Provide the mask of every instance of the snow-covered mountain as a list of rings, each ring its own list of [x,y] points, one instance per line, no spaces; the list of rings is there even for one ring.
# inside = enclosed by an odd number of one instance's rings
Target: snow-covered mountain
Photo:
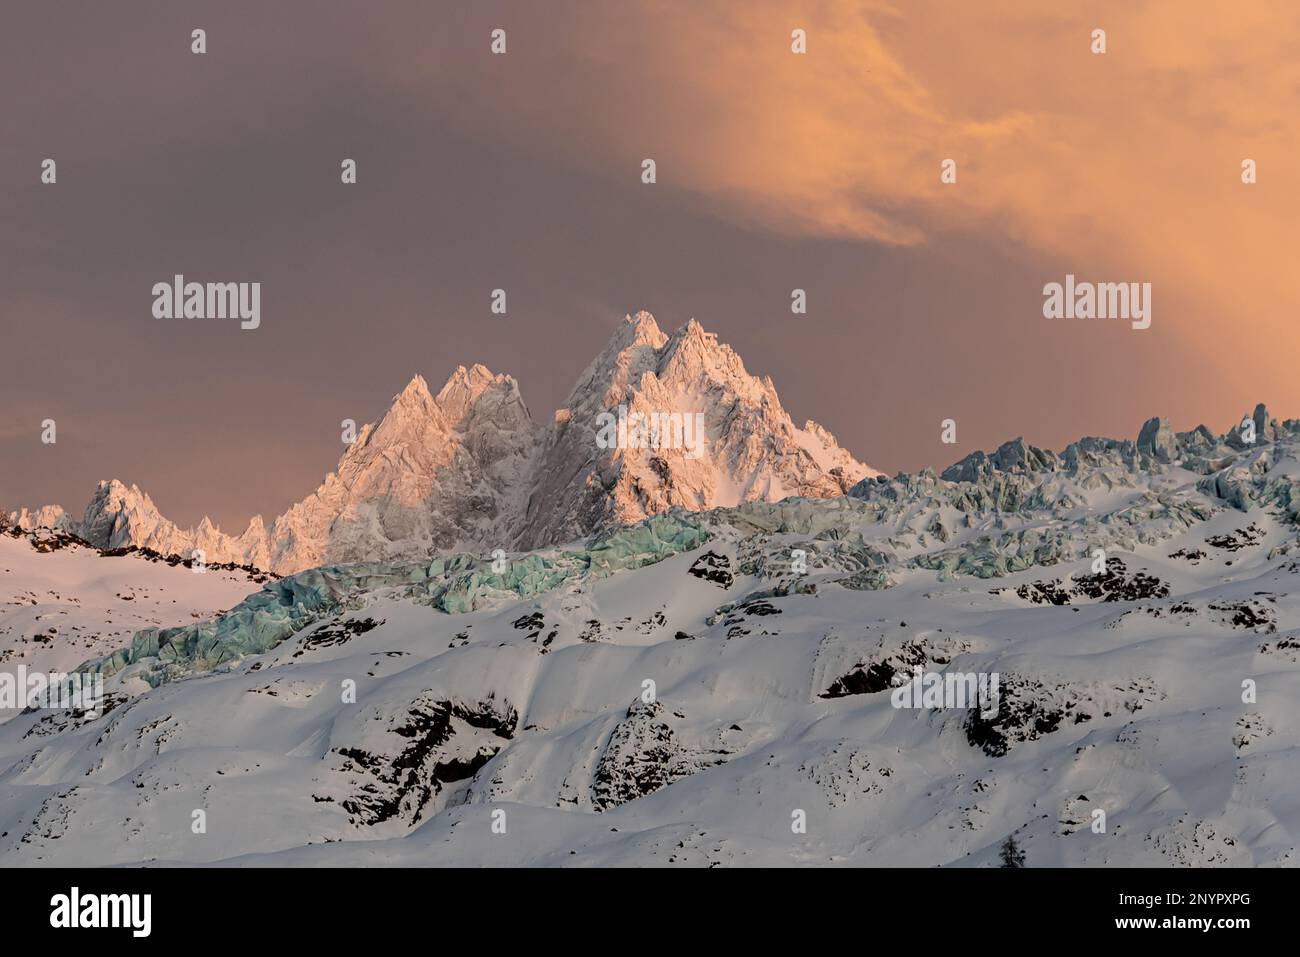
[[[324,563],[409,557],[462,544],[508,543],[504,528],[517,513],[534,441],[534,427],[513,379],[478,366],[457,369],[436,397],[431,396],[423,377],[415,376],[374,425],[365,426],[321,487],[277,519],[267,535],[268,566],[274,570],[299,570]]]
[[[214,620],[139,631],[128,645],[85,666],[107,677],[104,715],[37,709],[0,724],[0,863],[77,865],[155,862],[320,865],[996,865],[1001,844],[1013,837],[1030,865],[1296,865],[1300,807],[1300,421],[1275,422],[1263,407],[1223,435],[1149,421],[1134,440],[1084,438],[1058,454],[1015,440],[943,471],[863,479],[844,496],[761,501],[701,511],[679,508],[563,546],[494,559],[484,553],[328,566],[276,580]],[[670,344],[651,337],[629,355],[658,378],[671,362]],[[994,699],[930,700],[923,689],[957,690],[998,676]]]
[[[268,577],[253,570],[206,565],[198,575],[193,568],[137,548],[101,550],[49,525],[28,533],[11,525],[0,514],[0,672],[22,663],[30,669],[69,671],[86,660],[112,653],[142,628],[178,626],[212,616],[235,605]],[[13,714],[0,708],[0,722]]]
[[[114,480],[101,482],[79,521],[56,506],[10,514],[20,528],[59,527],[103,548],[134,546],[185,556],[200,549],[208,561],[244,563],[286,574],[327,563],[421,557],[453,548],[532,548],[551,545],[679,507],[695,510],[791,496],[840,496],[862,477],[877,474],[840,448],[830,434],[811,420],[798,429],[782,407],[771,381],[748,375],[739,356],[692,320],[670,337],[663,333],[648,312],[626,317],[606,347],[583,374],[564,405],[543,428],[533,422],[513,379],[478,366],[457,369],[435,397],[417,374],[374,423],[363,427],[321,487],[266,526],[259,515],[237,537],[224,533],[205,518],[196,529],[183,530],[160,514],[147,493]],[[699,442],[616,443],[603,449],[598,442],[602,414],[702,417]]]
[[[677,506],[694,511],[758,500],[777,501],[790,496],[825,497],[842,495],[862,477],[879,474],[858,462],[811,419],[798,429],[782,407],[771,380],[748,375],[739,356],[692,319],[670,337],[661,332],[650,314],[642,312],[628,319],[582,375],[543,438],[524,518],[514,539],[518,547],[533,548],[572,540],[595,530],[635,522]],[[689,441],[661,448],[601,448],[593,440],[593,425],[604,411],[624,409],[628,418],[665,412],[703,413],[702,448],[691,448]]]

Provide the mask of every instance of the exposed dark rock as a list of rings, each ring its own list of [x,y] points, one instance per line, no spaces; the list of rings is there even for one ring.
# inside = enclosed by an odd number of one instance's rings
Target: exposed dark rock
[[[1122,685],[1117,684],[1101,689],[1077,686],[1067,683],[1005,673],[1000,676],[1000,691],[997,713],[987,716],[979,707],[969,708],[963,727],[968,743],[992,757],[1004,756],[1017,746],[1055,732],[1065,726],[1086,723],[1099,716],[1107,717],[1112,714],[1107,702],[1114,700],[1118,706],[1131,714],[1141,710],[1144,704],[1164,697],[1150,678],[1139,676]]]
[[[1105,564],[1105,572],[1074,575],[1068,584],[1060,579],[1026,583],[1016,588],[1016,596],[1036,604],[1063,605],[1085,600],[1099,600],[1105,602],[1133,601],[1167,597],[1170,593],[1170,585],[1144,571],[1136,571],[1130,574],[1124,561],[1117,557],[1110,557]]]
[[[383,620],[376,620],[372,618],[343,620],[335,618],[331,622],[312,631],[302,639],[299,649],[294,652],[293,657],[299,657],[310,651],[342,644],[383,624]]]
[[[390,731],[406,743],[389,752],[378,753],[357,747],[341,746],[332,750],[342,759],[341,770],[361,774],[361,778],[352,794],[340,802],[352,823],[369,827],[397,817],[412,825],[420,821],[426,803],[447,784],[471,777],[501,748],[484,744],[468,755],[447,754],[446,747],[454,739],[453,716],[474,728],[489,730],[496,738],[511,739],[519,718],[512,707],[499,713],[491,703],[481,703],[475,709],[447,700],[421,699],[413,703]]]
[[[658,701],[647,705],[639,700],[628,709],[624,719],[614,729],[597,764],[591,785],[592,803],[596,810],[603,811],[654,792],[705,767],[722,763],[721,759],[705,757],[688,752],[677,740],[671,728],[663,718],[663,707]]]
[[[714,583],[724,588],[730,587],[734,582],[730,561],[727,556],[708,551],[697,558],[688,571],[691,575]]]
[[[1245,528],[1237,529],[1230,533],[1212,536],[1206,539],[1206,544],[1217,549],[1233,552],[1259,544],[1265,536],[1265,532],[1253,522]]]

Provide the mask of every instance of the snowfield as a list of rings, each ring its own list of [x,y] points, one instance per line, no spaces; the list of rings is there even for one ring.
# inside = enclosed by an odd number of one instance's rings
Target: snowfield
[[[180,625],[212,616],[238,603],[263,577],[245,571],[208,567],[201,575],[180,564],[174,565],[136,553],[106,556],[101,550],[48,530],[40,533],[0,534],[0,670],[12,670],[13,663],[24,662],[30,669],[70,671],[85,660],[110,653],[143,627]],[[0,721],[9,715],[0,709]]]
[[[1087,438],[1056,455],[1015,441],[945,471],[863,479],[845,496],[669,513],[496,564],[488,553],[322,567],[273,582],[213,620],[146,630],[85,666],[106,676],[109,699],[103,716],[35,710],[0,724],[0,863],[11,865],[169,864],[482,866],[724,865],[997,866],[999,846],[1012,835],[1031,866],[1294,866],[1300,818],[1300,574],[1300,422],[1277,423],[1260,407],[1253,434],[1174,433],[1153,419],[1136,442]],[[895,708],[893,692],[919,669],[1000,676],[996,708]]]

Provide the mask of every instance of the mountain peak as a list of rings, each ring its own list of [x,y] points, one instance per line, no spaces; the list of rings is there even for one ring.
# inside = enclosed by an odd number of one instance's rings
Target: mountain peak
[[[758,499],[837,496],[871,471],[838,446],[830,433],[813,423],[799,430],[783,409],[770,380],[749,375],[737,354],[691,317],[669,337],[646,310],[624,316],[604,347],[579,378],[553,423],[533,423],[514,379],[478,364],[456,366],[434,398],[424,377],[415,373],[376,420],[361,428],[323,484],[268,525],[256,517],[237,539],[220,532],[206,516],[197,528],[184,532],[161,516],[146,494],[115,480],[101,482],[81,524],[88,539],[104,547],[147,545],[167,554],[186,554],[198,546],[210,561],[236,561],[286,574],[328,563],[424,556],[437,549],[555,545],[678,507],[696,511]],[[622,433],[616,445],[597,440],[605,418],[620,411],[669,421],[667,440],[651,447]]]
[[[683,350],[700,355],[719,349],[731,352],[729,348],[718,343],[716,334],[708,331],[693,317],[671,335],[662,350],[666,360],[675,353]]]
[[[706,338],[716,340],[716,334],[707,332],[701,324],[692,316],[684,325],[677,330],[673,337],[681,339],[694,338]]]
[[[675,331],[661,350],[657,373],[661,382],[670,384],[670,388],[691,390],[720,384],[757,401],[761,392],[771,390],[770,384],[748,374],[741,359],[728,345],[719,343],[716,334],[707,331],[692,317],[688,322]]]
[[[517,393],[513,378],[505,375],[495,375],[487,367],[476,363],[468,369],[462,365],[457,367],[438,394],[435,401],[449,423],[456,424],[463,420],[487,389],[504,386]]]
[[[607,356],[615,356],[641,347],[656,351],[661,348],[669,338],[660,328],[652,314],[641,309],[634,314],[626,315],[609,340],[597,362]]]
[[[406,386],[396,395],[394,396],[394,400],[405,398],[431,398],[430,392],[426,379],[420,374],[416,372]]]
[[[648,313],[628,317],[601,354],[586,370],[549,431],[519,544],[526,548],[567,541],[608,525],[632,523],[674,507],[695,510],[759,499],[778,500],[789,496],[822,497],[844,494],[857,480],[876,473],[841,449],[826,430],[801,430],[794,426],[770,382],[748,374],[739,356],[693,318],[666,337]],[[681,435],[651,447],[639,441],[612,446],[595,441],[604,416],[630,414],[682,423]]]
[[[476,363],[468,368],[463,365],[458,365],[449,378],[444,386],[443,391],[454,385],[464,384],[465,385],[486,384],[497,378],[488,368],[480,363]]]
[[[424,377],[417,373],[412,377],[404,388],[391,399],[388,407],[373,425],[364,427],[352,449],[364,445],[370,436],[385,428],[391,431],[396,424],[431,418],[440,418],[437,407]]]
[[[586,368],[575,384],[564,404],[570,411],[582,407],[592,407],[595,412],[625,400],[629,389],[635,386],[646,372],[652,372],[657,368],[660,351],[668,339],[650,313],[643,310],[631,315],[626,315],[602,350]]]
[[[665,338],[665,334],[661,330],[652,314],[644,310],[639,310],[633,315],[625,315],[623,322],[626,329],[635,341],[655,342],[656,347],[662,344],[661,340]]]
[[[348,461],[356,459],[363,449],[376,445],[383,447],[424,442],[436,435],[447,431],[447,424],[422,375],[415,374],[402,391],[393,397],[388,407],[373,425],[364,426],[359,432],[356,440],[348,448],[340,462],[340,474]]]

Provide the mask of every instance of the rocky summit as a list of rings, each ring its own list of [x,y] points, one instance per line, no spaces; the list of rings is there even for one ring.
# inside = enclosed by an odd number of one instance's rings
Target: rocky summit
[[[208,561],[238,563],[287,574],[327,563],[424,557],[455,548],[535,548],[575,540],[603,528],[635,522],[675,507],[696,510],[792,496],[840,496],[858,480],[876,472],[857,461],[814,421],[797,428],[783,409],[771,380],[750,375],[737,354],[692,320],[671,336],[662,333],[651,315],[641,312],[625,318],[548,423],[534,423],[514,379],[479,366],[457,368],[436,396],[417,374],[372,424],[364,426],[322,485],[267,526],[258,515],[240,535],[228,535],[205,518],[197,528],[183,530],[161,515],[145,491],[113,480],[101,482],[79,520],[57,506],[12,512],[11,519],[21,527],[60,527],[103,549],[136,546],[188,557],[197,548]],[[633,415],[700,415],[703,448],[685,449],[664,442],[646,447],[601,447],[597,440],[599,416],[617,410]]]

